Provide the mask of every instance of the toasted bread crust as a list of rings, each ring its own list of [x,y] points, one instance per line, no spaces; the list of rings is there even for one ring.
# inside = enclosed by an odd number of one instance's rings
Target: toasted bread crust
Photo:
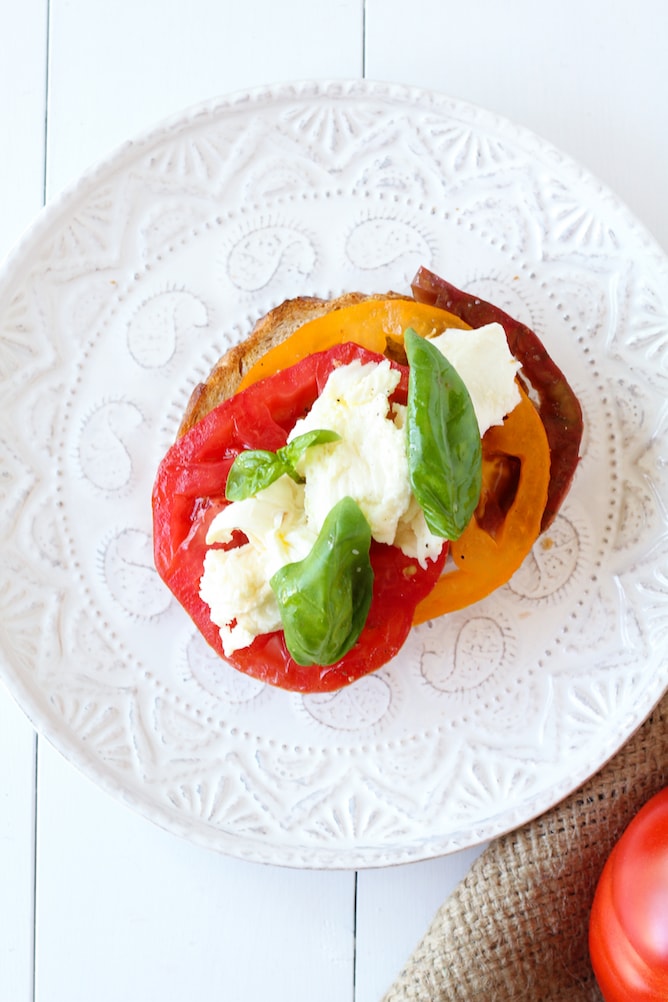
[[[195,387],[188,402],[177,434],[179,438],[186,433],[210,411],[236,392],[245,374],[268,350],[281,343],[307,322],[334,310],[340,309],[368,299],[403,298],[394,293],[375,295],[352,292],[333,299],[323,299],[315,297],[299,297],[285,301],[258,320],[250,334],[245,340],[229,349],[216,363],[206,380]]]

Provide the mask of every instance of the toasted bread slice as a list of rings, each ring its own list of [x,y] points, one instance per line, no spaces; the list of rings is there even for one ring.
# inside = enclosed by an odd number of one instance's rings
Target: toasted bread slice
[[[263,354],[286,339],[304,324],[328,312],[350,306],[367,299],[402,298],[395,293],[374,295],[352,292],[333,299],[323,299],[315,297],[299,297],[285,301],[260,318],[247,338],[227,351],[217,362],[204,382],[197,385],[191,395],[178,431],[177,437],[184,435],[213,408],[235,393],[245,374]]]

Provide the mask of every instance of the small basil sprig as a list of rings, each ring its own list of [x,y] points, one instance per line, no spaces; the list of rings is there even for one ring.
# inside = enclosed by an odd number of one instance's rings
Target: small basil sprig
[[[332,665],[344,656],[355,644],[365,624],[371,602],[373,583],[373,572],[369,557],[372,530],[356,502],[345,496],[329,512],[312,550],[303,560],[285,565],[272,576],[270,583],[278,603],[287,647],[294,660],[301,665]]]
[[[409,328],[403,337],[409,366],[407,418],[409,477],[414,494],[424,513],[428,527],[433,534],[452,540],[457,539],[468,524],[479,501],[482,478],[482,452],[479,428],[469,393],[455,369],[435,346]]]
[[[302,480],[296,471],[296,464],[309,447],[336,441],[341,437],[336,433],[328,430],[314,429],[299,436],[275,452],[264,450],[247,450],[240,453],[233,462],[228,475],[226,486],[226,498],[231,501],[239,501],[254,496],[285,473],[298,483]]]

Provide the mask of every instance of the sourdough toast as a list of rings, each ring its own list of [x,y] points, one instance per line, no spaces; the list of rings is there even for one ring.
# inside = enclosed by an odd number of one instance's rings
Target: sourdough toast
[[[246,339],[231,348],[217,361],[205,381],[195,387],[188,402],[176,438],[185,434],[210,411],[236,392],[245,375],[265,353],[288,338],[301,326],[329,312],[352,306],[365,300],[408,299],[412,298],[392,291],[380,294],[370,294],[351,292],[329,299],[306,296],[285,300],[259,319]],[[388,341],[387,356],[394,357],[391,345]]]
[[[176,437],[184,435],[213,408],[235,393],[244,376],[263,354],[286,339],[304,324],[330,311],[346,307],[370,298],[385,298],[358,293],[348,293],[333,299],[325,299],[314,297],[299,297],[282,302],[258,320],[248,337],[228,350],[216,363],[205,381],[195,387],[188,402]]]

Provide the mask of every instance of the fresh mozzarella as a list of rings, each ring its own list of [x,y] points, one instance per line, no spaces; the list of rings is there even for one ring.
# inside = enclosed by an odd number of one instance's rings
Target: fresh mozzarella
[[[307,416],[296,423],[290,438],[318,428],[333,430],[341,437],[339,441],[309,449],[300,462],[299,471],[305,478],[305,507],[308,521],[318,532],[332,507],[345,496],[353,497],[370,524],[372,536],[378,542],[399,545],[408,556],[419,557],[423,562],[438,555],[444,540],[429,533],[422,511],[414,502],[409,480],[405,427],[406,408],[401,405],[390,405],[390,398],[400,379],[400,373],[386,360],[381,363],[362,363],[358,360],[334,370]]]
[[[350,496],[357,502],[371,527],[372,535],[378,542],[393,543],[399,518],[406,509],[411,498],[404,434],[396,418],[396,408],[392,412],[388,399],[396,388],[401,375],[386,361],[380,364],[355,361],[333,371],[308,415],[297,422],[290,435],[290,439],[313,429],[323,428],[337,432],[341,441],[309,449],[301,460],[297,470],[305,477],[305,506],[309,522],[320,527],[333,506],[344,497]]]
[[[210,547],[204,559],[204,572],[200,581],[200,597],[210,607],[212,620],[219,627],[224,651],[228,655],[238,649],[249,645],[255,636],[281,629],[279,609],[269,582],[275,571],[285,564],[302,559],[310,552],[316,537],[306,520],[304,509],[304,489],[287,476],[283,476],[255,496],[229,505],[214,518],[207,534],[206,544],[229,543],[235,530],[243,532],[248,542],[228,550]]]
[[[468,390],[478,422],[481,438],[492,425],[501,424],[504,417],[512,411],[521,400],[515,377],[520,365],[509,350],[503,327],[498,323],[492,323],[473,330],[449,329],[430,340],[452,364]]]

